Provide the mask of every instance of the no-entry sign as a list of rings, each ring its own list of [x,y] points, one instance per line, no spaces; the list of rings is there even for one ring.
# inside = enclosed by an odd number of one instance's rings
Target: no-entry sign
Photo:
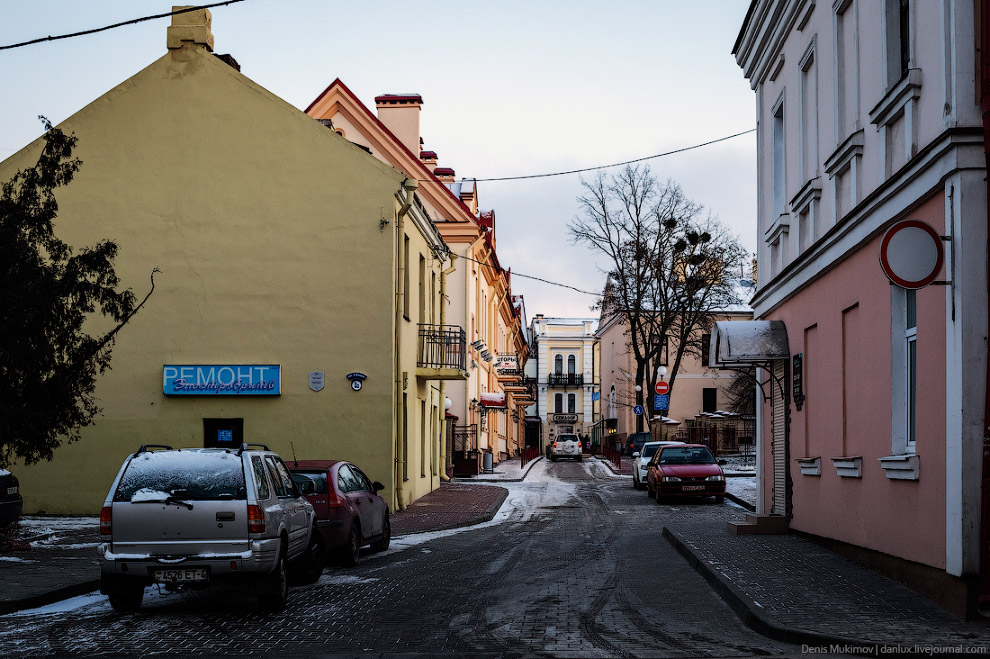
[[[920,289],[934,282],[941,270],[944,260],[944,251],[940,235],[928,224],[919,220],[908,219],[896,223],[887,230],[882,239],[880,249],[880,261],[882,269],[891,282],[906,289]]]
[[[659,395],[663,395],[669,393],[669,386],[667,382],[661,380],[656,383],[655,388],[655,393]]]

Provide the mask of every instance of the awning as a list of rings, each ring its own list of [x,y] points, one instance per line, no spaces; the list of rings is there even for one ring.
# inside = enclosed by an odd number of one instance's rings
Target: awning
[[[786,327],[783,321],[776,320],[764,321],[717,321],[714,326],[710,348],[709,363],[711,368],[737,368],[751,365],[764,366],[773,361],[789,358],[789,348]]]
[[[506,408],[506,399],[504,393],[486,392],[481,393],[480,404],[487,408],[499,408],[503,409]]]

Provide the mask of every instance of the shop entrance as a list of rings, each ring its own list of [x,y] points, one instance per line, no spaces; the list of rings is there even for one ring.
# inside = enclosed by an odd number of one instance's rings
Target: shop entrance
[[[243,442],[243,418],[203,418],[204,436],[204,448],[239,448]]]

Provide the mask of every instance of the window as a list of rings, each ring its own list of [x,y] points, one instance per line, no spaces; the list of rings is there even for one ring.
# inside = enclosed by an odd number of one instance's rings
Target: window
[[[573,355],[569,355],[567,359],[568,373],[570,375],[574,375],[576,371],[575,372],[576,366],[576,357]]]
[[[886,0],[884,8],[885,20],[885,31],[886,85],[888,89],[893,86],[907,75],[911,61],[911,0]]]
[[[555,413],[563,413],[563,394],[557,393],[555,396],[555,405],[554,409]]]
[[[576,413],[576,394],[568,394],[568,413],[572,414]]]
[[[280,497],[284,497],[289,496],[289,492],[286,490],[285,485],[271,456],[265,456],[265,462],[271,482],[277,496]]]
[[[409,320],[410,307],[410,303],[409,299],[410,295],[409,256],[410,250],[410,241],[408,236],[404,236],[403,257],[404,268],[403,277],[403,314],[406,320]]]
[[[426,317],[426,262],[424,257],[420,254],[419,259],[419,268],[418,272],[419,276],[418,284],[419,304],[419,312],[418,323],[423,324],[427,322]]]
[[[563,374],[563,359],[562,355],[557,354],[554,359],[555,369],[555,374],[559,375]]]
[[[709,367],[709,358],[711,338],[711,334],[706,333],[701,336],[701,361],[703,367]]]
[[[817,76],[815,64],[815,46],[813,42],[801,63],[801,129],[801,163],[802,179],[806,181],[816,176],[818,163],[818,109]]]
[[[717,409],[717,388],[703,388],[703,412],[715,412]]]
[[[785,168],[784,107],[783,96],[773,110],[772,133],[772,179],[773,203],[772,210],[774,219],[785,213],[786,200],[786,172]]]
[[[913,450],[916,445],[917,393],[917,292],[913,290],[906,290],[905,329],[904,339],[905,345],[906,369],[906,442],[909,452]]]
[[[265,501],[271,496],[268,481],[265,475],[265,470],[260,456],[252,456],[252,464],[257,490],[259,500]]]

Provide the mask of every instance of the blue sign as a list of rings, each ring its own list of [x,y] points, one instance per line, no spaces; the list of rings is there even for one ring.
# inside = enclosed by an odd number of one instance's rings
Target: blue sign
[[[233,430],[218,430],[217,441],[232,444],[233,442]]]
[[[669,394],[654,394],[654,411],[664,411],[669,410]]]
[[[596,391],[592,393],[592,401],[596,401],[600,400],[600,392]]]
[[[639,405],[635,405],[633,410],[635,415],[642,415],[644,412],[643,406]]]
[[[163,370],[163,391],[165,395],[280,395],[281,378],[280,365],[164,365]]]

